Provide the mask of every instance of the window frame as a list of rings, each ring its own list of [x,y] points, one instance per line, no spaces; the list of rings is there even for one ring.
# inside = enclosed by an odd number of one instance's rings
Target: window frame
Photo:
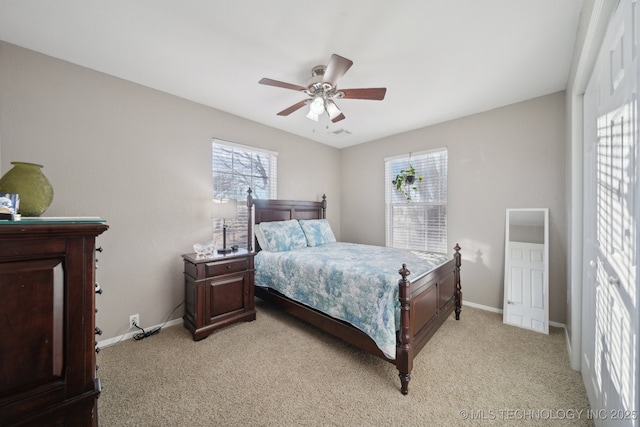
[[[448,149],[444,147],[431,150],[385,158],[385,245],[390,247],[448,254]],[[409,164],[413,165],[418,175],[423,175],[423,180],[414,184],[417,188],[409,203],[391,182],[400,170],[408,168]]]
[[[277,152],[215,138],[212,139],[211,148],[212,199],[228,198],[237,200],[237,217],[233,220],[226,220],[227,228],[227,246],[235,244],[242,247],[246,247],[248,243],[247,229],[249,211],[246,206],[247,190],[251,188],[253,198],[277,199]],[[212,216],[213,234],[213,239],[216,243],[216,247],[222,247],[223,220]],[[215,167],[223,163],[216,156],[220,149],[231,151],[226,170]],[[255,173],[254,166],[255,158],[267,156],[266,165],[259,162],[264,171],[262,176]],[[246,164],[247,155],[250,159],[250,171],[240,169],[242,162],[235,156],[243,156]],[[257,185],[255,179],[267,180],[266,185],[262,186]],[[225,184],[232,188],[224,188]]]

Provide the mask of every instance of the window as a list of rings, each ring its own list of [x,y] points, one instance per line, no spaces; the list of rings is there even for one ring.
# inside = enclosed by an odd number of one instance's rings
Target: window
[[[234,244],[243,247],[247,247],[247,234],[248,212],[246,205],[247,189],[252,188],[252,196],[256,198],[273,199],[277,198],[276,190],[277,186],[277,153],[216,139],[214,139],[212,145],[212,152],[213,198],[227,198],[237,200],[238,211],[236,220],[227,221],[227,246]],[[222,219],[213,218],[214,236],[217,248],[222,246]]]
[[[385,170],[386,236],[386,246],[406,249],[448,253],[447,242],[447,183],[448,153],[446,148],[437,150],[385,159]],[[408,202],[406,196],[399,191],[392,185],[392,181],[401,170],[408,169],[409,165],[413,166],[417,174],[423,177],[421,182],[416,181],[414,185],[416,189],[410,189],[411,202]]]

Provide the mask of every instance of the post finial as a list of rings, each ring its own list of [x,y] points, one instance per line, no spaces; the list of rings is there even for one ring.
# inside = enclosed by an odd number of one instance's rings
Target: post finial
[[[405,279],[411,274],[406,265],[403,262],[402,267],[398,272],[402,277],[403,280],[407,280]]]
[[[326,194],[324,194],[323,193],[321,207],[322,205],[321,212],[321,217],[322,219],[326,219],[326,209],[327,205],[326,198]]]
[[[252,191],[250,187],[249,187],[247,191],[247,207],[251,208],[253,206],[253,202]]]

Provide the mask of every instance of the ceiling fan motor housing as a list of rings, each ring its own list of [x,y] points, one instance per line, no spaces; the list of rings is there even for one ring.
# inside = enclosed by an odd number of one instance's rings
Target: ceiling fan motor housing
[[[336,90],[338,89],[330,83],[323,81],[326,69],[326,66],[322,65],[318,65],[312,68],[311,77],[307,82],[308,91],[304,91],[313,98],[321,97],[325,100],[333,98],[342,98],[343,93]]]
[[[309,90],[309,94],[312,95],[318,92],[322,88],[323,80],[326,69],[326,67],[322,65],[319,65],[312,68],[311,77],[307,82],[307,86]]]

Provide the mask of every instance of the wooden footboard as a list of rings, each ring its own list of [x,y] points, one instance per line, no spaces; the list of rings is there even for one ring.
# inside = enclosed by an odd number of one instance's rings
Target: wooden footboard
[[[454,258],[419,277],[409,278],[410,273],[407,266],[403,264],[399,272],[402,277],[399,282],[399,296],[401,311],[401,324],[398,333],[395,359],[387,358],[370,337],[347,322],[341,321],[293,300],[271,289],[255,286],[255,296],[275,304],[284,311],[325,331],[363,350],[395,364],[398,370],[401,383],[401,392],[406,395],[414,358],[454,310],[459,320],[462,297],[460,281],[460,270],[461,262],[460,247],[456,244]],[[323,196],[321,202],[253,199],[249,190],[247,200],[249,210],[248,229],[248,250],[257,252],[261,249],[253,237],[253,226],[264,221],[277,221],[295,219],[316,219],[325,218],[327,197]]]
[[[395,361],[401,383],[401,393],[407,394],[414,358],[454,310],[456,314],[456,320],[459,320],[462,298],[460,279],[460,270],[461,262],[460,247],[456,243],[454,258],[423,276],[411,280],[407,279],[410,273],[405,263],[399,271],[401,278],[399,282],[400,320],[400,327]]]
[[[369,353],[395,364],[399,374],[402,395],[408,394],[408,387],[414,359],[438,329],[455,310],[457,321],[460,315],[462,298],[460,279],[460,270],[461,262],[460,247],[456,244],[454,258],[441,265],[427,274],[410,281],[407,277],[411,274],[404,263],[399,273],[402,277],[399,282],[399,296],[401,311],[400,319],[401,323],[396,350],[396,360],[387,358],[368,335],[346,322],[339,320],[291,299],[272,289],[255,286],[256,296],[277,306],[285,312],[345,341]]]

